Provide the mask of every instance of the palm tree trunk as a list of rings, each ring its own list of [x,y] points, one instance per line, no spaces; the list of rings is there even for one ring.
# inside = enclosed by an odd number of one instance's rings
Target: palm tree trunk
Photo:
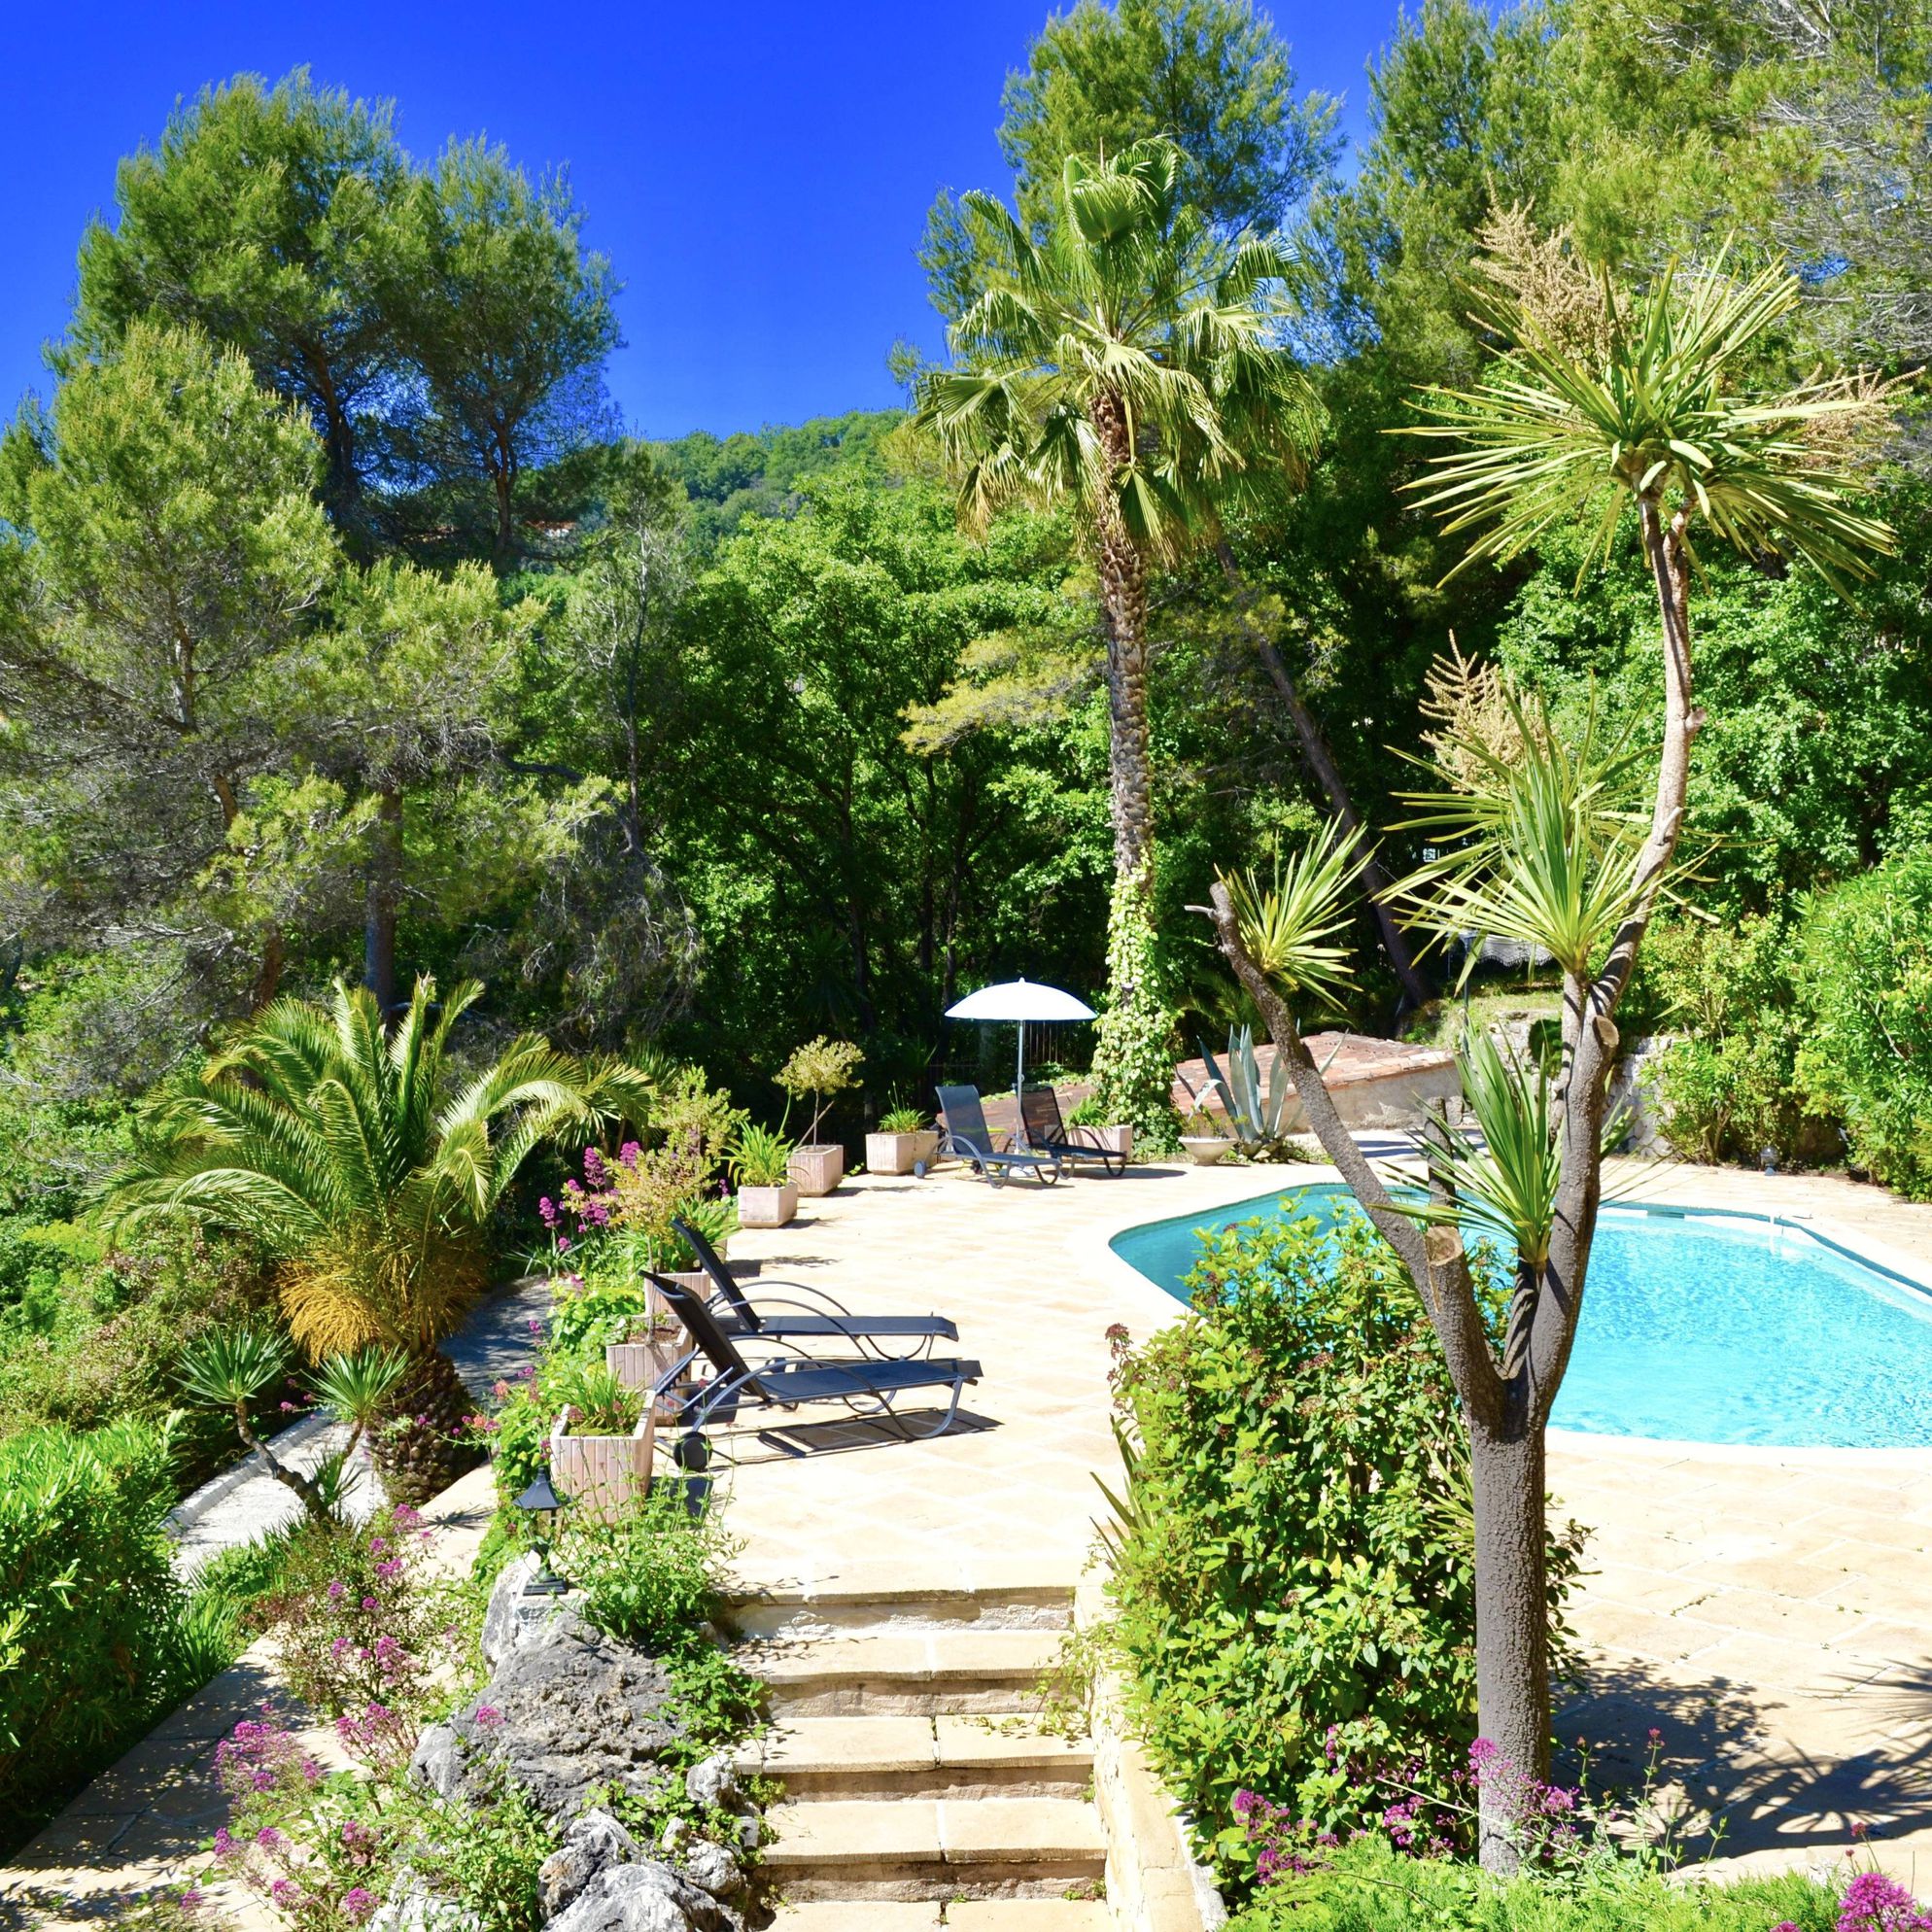
[[[466,1423],[477,1406],[449,1359],[436,1345],[419,1345],[388,1407],[388,1420],[373,1432],[373,1457],[389,1500],[415,1506],[434,1496],[483,1460],[485,1452]]]

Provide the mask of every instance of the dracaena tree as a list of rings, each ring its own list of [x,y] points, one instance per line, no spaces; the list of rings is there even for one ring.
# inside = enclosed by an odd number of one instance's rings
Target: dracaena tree
[[[1313,443],[1319,409],[1274,326],[1287,259],[1274,239],[1247,233],[1223,241],[1181,196],[1185,158],[1171,141],[1147,140],[1097,160],[1075,155],[1065,162],[1052,218],[1039,240],[995,197],[970,193],[960,202],[982,241],[979,292],[948,332],[955,366],[922,379],[917,415],[957,479],[961,524],[981,533],[1001,510],[1018,502],[1068,510],[1095,568],[1105,635],[1115,877],[1110,916],[1109,993],[1095,1067],[1106,1099],[1144,1129],[1170,1134],[1168,1022],[1153,960],[1154,809],[1148,693],[1149,578],[1219,533],[1218,512],[1248,476],[1301,465]]]
[[[389,1029],[372,995],[338,982],[327,1008],[289,998],[273,1003],[235,1044],[184,1080],[158,1106],[149,1149],[119,1177],[110,1199],[110,1224],[122,1228],[158,1216],[186,1215],[251,1232],[274,1259],[283,1312],[295,1342],[317,1360],[377,1348],[403,1352],[407,1368],[360,1410],[391,1496],[414,1502],[443,1487],[470,1459],[462,1423],[471,1401],[441,1344],[490,1277],[492,1220],[528,1156],[564,1130],[593,1131],[618,1115],[641,1122],[652,1087],[646,1076],[623,1064],[575,1061],[533,1035],[515,1040],[494,1063],[465,1074],[451,1052],[451,1030],[482,989],[470,982],[438,1003],[433,983],[422,979],[398,1022]]]
[[[1464,1093],[1483,1144],[1425,1133],[1427,1201],[1394,1195],[1344,1128],[1294,1023],[1296,935],[1220,881],[1212,892],[1218,942],[1288,1057],[1311,1124],[1359,1200],[1410,1271],[1444,1351],[1469,1434],[1474,1507],[1479,1728],[1517,1777],[1547,1776],[1550,1731],[1544,1432],[1578,1330],[1603,1189],[1608,1084],[1619,1044],[1615,1016],[1650,918],[1676,867],[1699,710],[1694,707],[1690,582],[1692,533],[1811,563],[1834,577],[1865,572],[1868,554],[1891,548],[1890,531],[1857,507],[1858,477],[1843,464],[1846,442],[1883,412],[1883,389],[1846,375],[1762,396],[1742,386],[1800,293],[1790,276],[1666,272],[1644,293],[1619,296],[1605,281],[1562,283],[1563,263],[1545,248],[1534,274],[1509,269],[1477,299],[1477,319],[1501,346],[1479,389],[1425,394],[1421,433],[1452,443],[1417,487],[1453,529],[1481,531],[1467,558],[1512,559],[1563,525],[1587,522],[1604,560],[1633,510],[1660,607],[1662,727],[1647,812],[1619,810],[1635,755],[1589,725],[1568,745],[1540,712],[1522,710],[1502,736],[1452,732],[1436,747],[1452,787],[1417,801],[1417,818],[1446,854],[1404,883],[1417,924],[1440,933],[1473,930],[1524,939],[1555,957],[1563,983],[1562,1059],[1554,1072],[1517,1067],[1481,1040],[1462,1054]],[[1491,1869],[1514,1868],[1513,1776],[1485,1783],[1481,1851]],[[1468,1252],[1471,1238],[1494,1240],[1511,1264],[1511,1294],[1498,1332],[1486,1325]],[[1331,899],[1298,909],[1317,940],[1348,887],[1342,874]]]

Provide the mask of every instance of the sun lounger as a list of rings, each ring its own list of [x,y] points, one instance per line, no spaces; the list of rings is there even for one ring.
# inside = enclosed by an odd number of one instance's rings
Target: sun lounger
[[[1069,1163],[1098,1162],[1107,1173],[1117,1177],[1125,1174],[1128,1156],[1123,1153],[1102,1146],[1090,1128],[1066,1126],[1055,1090],[1050,1087],[1025,1087],[1020,1094],[1020,1115],[1028,1147],[1038,1153],[1051,1154]]]
[[[941,1127],[940,1152],[964,1160],[993,1186],[1001,1186],[1012,1173],[1027,1174],[1043,1185],[1053,1185],[1060,1176],[1061,1163],[1058,1156],[997,1149],[985,1120],[979,1090],[969,1086],[948,1086],[937,1088]]]

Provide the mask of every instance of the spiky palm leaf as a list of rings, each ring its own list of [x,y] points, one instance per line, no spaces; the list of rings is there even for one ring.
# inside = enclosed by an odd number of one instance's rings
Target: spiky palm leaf
[[[1268,885],[1262,885],[1254,871],[1221,875],[1240,927],[1243,944],[1259,969],[1291,995],[1302,994],[1333,1007],[1349,981],[1350,949],[1342,941],[1354,913],[1350,891],[1367,857],[1366,849],[1335,820],[1330,820],[1302,848],[1285,860],[1277,855]]]
[[[1628,304],[1606,298],[1606,353],[1589,360],[1558,340],[1535,310],[1501,291],[1478,292],[1472,317],[1510,344],[1477,391],[1428,390],[1421,404],[1433,421],[1396,432],[1453,439],[1465,447],[1431,462],[1429,476],[1413,486],[1452,532],[1487,527],[1456,568],[1521,556],[1552,530],[1583,522],[1593,531],[1583,567],[1608,553],[1623,509],[1633,498],[1688,512],[1740,550],[1802,556],[1830,576],[1870,575],[1869,554],[1895,548],[1890,528],[1852,506],[1863,481],[1835,467],[1815,429],[1827,419],[1868,416],[1883,408],[1886,392],[1861,375],[1837,376],[1773,395],[1742,395],[1735,387],[1739,366],[1802,298],[1798,278],[1777,267],[1743,280],[1730,276],[1722,259],[1708,272],[1691,276],[1673,265]]]
[[[1118,526],[1146,558],[1172,560],[1213,528],[1218,501],[1272,467],[1299,471],[1319,433],[1320,404],[1279,339],[1277,292],[1290,264],[1276,241],[1248,234],[1222,245],[1180,199],[1181,155],[1171,143],[1154,139],[1098,161],[1071,155],[1063,170],[1057,218],[1045,240],[1036,240],[994,196],[967,193],[960,206],[984,242],[984,288],[949,331],[955,366],[923,379],[916,421],[933,433],[959,485],[961,520],[979,530],[1013,502],[1071,506],[1086,526]]]

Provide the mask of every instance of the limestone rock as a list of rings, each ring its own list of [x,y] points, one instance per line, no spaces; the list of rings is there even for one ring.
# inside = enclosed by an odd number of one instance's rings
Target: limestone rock
[[[742,1923],[737,1915],[666,1865],[652,1860],[610,1866],[597,1876],[565,1913],[550,1921],[546,1932],[741,1932]]]
[[[496,1580],[486,1609],[480,1641],[483,1659],[493,1668],[500,1664],[510,1651],[559,1610],[561,1601],[555,1596],[527,1598],[524,1593],[539,1567],[535,1554],[530,1551],[504,1567]]]
[[[642,1859],[642,1850],[631,1833],[615,1818],[601,1810],[582,1812],[569,1827],[560,1846],[538,1868],[539,1896],[545,1919],[553,1918],[572,1903],[599,1875],[611,1866]]]
[[[482,1932],[482,1920],[477,1914],[450,1900],[430,1894],[413,1875],[405,1872],[398,1880],[386,1900],[367,1920],[365,1932]]]
[[[684,1853],[679,1861],[681,1870],[691,1882],[719,1901],[736,1901],[746,1889],[746,1877],[737,1858],[724,1846],[709,1841],[699,1841]]]
[[[412,1760],[412,1773],[445,1798],[487,1796],[486,1759],[500,1763],[545,1814],[567,1822],[582,1811],[591,1793],[614,1783],[641,1795],[650,1789],[654,1763],[667,1745],[683,1735],[683,1723],[668,1711],[673,1687],[664,1663],[599,1634],[568,1607],[525,1635],[496,1669],[478,1703],[444,1725],[426,1730]]]
[[[742,1791],[730,1752],[718,1752],[692,1767],[685,1775],[686,1797],[694,1804],[731,1810],[740,1802]]]

